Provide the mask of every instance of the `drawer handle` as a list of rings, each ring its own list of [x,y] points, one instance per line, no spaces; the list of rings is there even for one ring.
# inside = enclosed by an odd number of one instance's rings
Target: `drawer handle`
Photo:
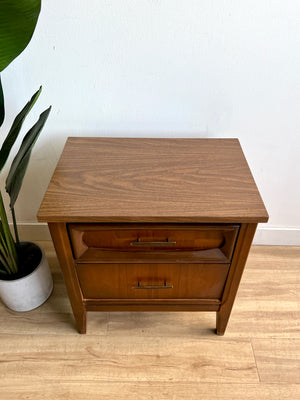
[[[137,238],[137,240],[129,243],[132,246],[143,246],[147,247],[147,246],[151,247],[156,246],[172,246],[176,245],[176,241],[172,241],[172,243],[167,237],[166,241],[156,241],[146,242],[140,241],[140,238]]]
[[[167,283],[165,280],[164,285],[141,285],[141,282],[139,281],[138,280],[138,284],[139,285],[131,287],[134,289],[172,289],[173,287],[173,285],[167,285]]]

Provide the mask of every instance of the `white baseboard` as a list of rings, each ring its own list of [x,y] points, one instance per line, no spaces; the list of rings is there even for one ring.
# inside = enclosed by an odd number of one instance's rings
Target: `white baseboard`
[[[253,244],[258,245],[273,245],[296,246],[300,246],[300,228],[285,228],[279,227],[281,228],[271,227],[258,227],[254,239]]]
[[[258,245],[281,245],[300,246],[300,228],[281,228],[271,227],[258,227],[254,239],[253,244]],[[20,239],[26,241],[52,240],[50,234],[47,224],[43,223],[22,223],[18,224]]]
[[[21,241],[44,241],[51,240],[51,236],[48,227],[46,223],[18,223],[18,230],[19,236]],[[11,230],[13,232],[12,224],[10,224]]]

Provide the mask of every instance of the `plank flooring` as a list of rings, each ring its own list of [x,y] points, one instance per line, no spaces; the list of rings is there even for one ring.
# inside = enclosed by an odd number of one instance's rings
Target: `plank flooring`
[[[36,310],[24,313],[17,313],[9,310],[0,303],[0,400],[37,399],[55,400],[68,399],[185,399],[300,399],[300,279],[300,247],[280,247],[254,246],[251,251],[225,336],[219,337],[214,334],[215,322],[215,313],[88,313],[87,335],[80,335],[76,332],[69,302],[54,250],[50,242],[43,242],[54,278],[54,290],[49,300]]]

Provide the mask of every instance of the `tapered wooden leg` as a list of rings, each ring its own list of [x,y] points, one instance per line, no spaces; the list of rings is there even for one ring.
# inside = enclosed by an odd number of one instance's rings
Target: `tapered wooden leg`
[[[241,279],[252,242],[256,230],[257,224],[249,224],[245,223],[241,225],[235,251],[225,286],[220,308],[216,316],[216,331],[217,335],[224,335],[239,285]]]
[[[220,336],[223,336],[225,332],[230,315],[230,312],[227,312],[224,310],[220,311],[219,310],[216,314],[216,334]]]
[[[77,312],[75,313],[73,308],[73,311],[76,324],[76,327],[79,333],[84,334],[86,333],[86,316],[87,314],[85,308],[81,309],[79,313],[77,309]]]
[[[79,333],[86,333],[86,310],[84,305],[80,287],[75,269],[74,261],[72,251],[70,245],[66,224],[62,223],[50,223],[48,224],[56,252],[63,274],[68,294],[75,319],[77,329]]]

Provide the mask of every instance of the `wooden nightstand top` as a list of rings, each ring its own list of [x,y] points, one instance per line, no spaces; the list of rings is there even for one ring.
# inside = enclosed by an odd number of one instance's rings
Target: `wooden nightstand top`
[[[52,178],[38,213],[38,221],[43,222],[169,222],[220,223],[267,222],[268,215],[241,148],[238,139],[154,139],[132,138],[74,138],[68,139]]]

